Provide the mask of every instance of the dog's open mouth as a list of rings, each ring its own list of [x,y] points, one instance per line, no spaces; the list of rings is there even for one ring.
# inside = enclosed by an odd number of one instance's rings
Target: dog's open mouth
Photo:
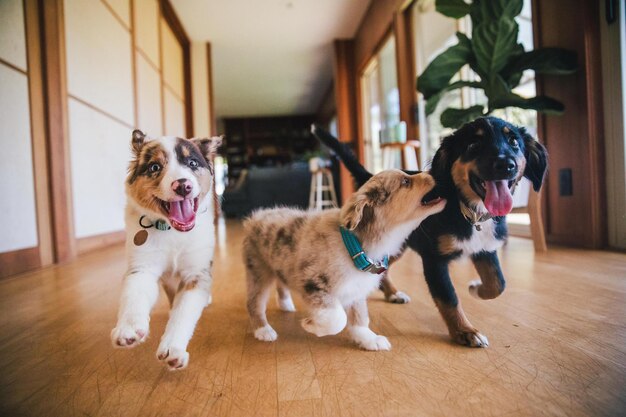
[[[168,218],[171,224],[175,229],[183,232],[190,231],[195,225],[196,214],[198,207],[198,198],[191,199],[187,198],[176,201],[167,201],[159,200],[162,209]]]
[[[469,177],[470,181],[470,185],[474,191],[483,201],[489,213],[495,216],[503,216],[508,214],[512,209],[513,202],[512,198],[511,189],[515,183],[515,179],[488,180],[484,180],[471,171]]]
[[[437,205],[439,203],[445,200],[439,195],[439,191],[436,186],[424,196],[421,201],[421,206],[428,207]]]

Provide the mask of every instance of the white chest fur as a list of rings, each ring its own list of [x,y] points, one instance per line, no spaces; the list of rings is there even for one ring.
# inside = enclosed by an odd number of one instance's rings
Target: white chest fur
[[[470,238],[468,239],[460,239],[456,237],[452,237],[445,252],[462,252],[463,256],[468,256],[483,251],[492,252],[498,249],[503,245],[503,241],[494,238],[495,225],[494,221],[490,219],[480,224],[482,230],[474,230]]]

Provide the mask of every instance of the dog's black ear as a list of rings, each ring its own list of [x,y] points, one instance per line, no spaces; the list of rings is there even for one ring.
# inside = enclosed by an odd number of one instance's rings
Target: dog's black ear
[[[218,149],[222,145],[223,135],[218,137],[206,138],[195,138],[191,140],[200,150],[205,159],[209,163],[211,163],[216,154]]]
[[[525,150],[526,166],[523,175],[531,181],[535,191],[539,191],[542,185],[547,170],[548,162],[548,156],[546,148],[529,134],[528,134],[524,128],[520,128],[520,133],[522,136],[524,142]]]
[[[131,139],[131,143],[132,149],[135,155],[139,155],[140,152],[143,145],[145,141],[146,135],[141,130],[137,129],[135,129],[132,133]]]
[[[454,135],[446,137],[441,143],[431,162],[431,167],[429,173],[435,178],[438,183],[442,183],[446,181],[446,179],[450,177],[450,172],[454,156],[452,155],[453,151],[454,141],[456,133]]]

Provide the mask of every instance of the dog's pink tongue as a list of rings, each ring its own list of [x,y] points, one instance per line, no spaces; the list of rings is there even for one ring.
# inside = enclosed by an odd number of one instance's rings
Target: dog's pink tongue
[[[170,206],[169,215],[170,220],[173,220],[181,224],[187,224],[191,222],[195,219],[195,214],[193,208],[193,200],[189,199],[185,199],[180,201],[174,201],[169,203]]]
[[[485,187],[486,193],[484,201],[485,206],[492,215],[499,216],[507,215],[511,211],[513,203],[512,196],[508,187],[508,180],[499,180],[497,181],[485,181]]]

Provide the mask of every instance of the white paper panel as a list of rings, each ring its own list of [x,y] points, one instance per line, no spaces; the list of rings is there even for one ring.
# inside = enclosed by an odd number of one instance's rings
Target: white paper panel
[[[194,136],[210,136],[209,103],[207,52],[206,44],[202,42],[193,42],[191,48],[192,85],[193,112]]]
[[[28,81],[26,76],[0,63],[0,133],[0,196],[0,214],[0,228],[3,232],[0,241],[0,253],[38,246],[35,198],[33,174],[28,87]]]
[[[130,33],[122,27],[103,3],[97,0],[65,0],[65,17],[68,89],[70,93],[109,113],[131,125],[134,124],[133,105],[134,107]]]
[[[166,87],[164,96],[165,104],[165,135],[171,136],[186,137],[184,110],[184,104],[170,91]]]
[[[24,19],[23,8],[23,2],[20,0],[0,0],[0,57],[6,61],[21,69],[26,71],[27,67],[26,48]]]
[[[129,29],[131,25],[130,12],[130,0],[105,0],[107,4],[111,7],[119,18],[125,23]]]
[[[184,98],[183,75],[183,53],[182,48],[171,29],[163,19],[161,19],[162,41],[163,63],[163,74],[164,80],[174,91],[180,98]]]
[[[160,90],[161,86],[160,75],[147,61],[141,54],[137,53],[136,57],[138,106],[138,116],[137,127],[151,136],[162,136],[162,131],[161,92]]]
[[[135,39],[136,46],[141,49],[156,66],[160,68],[159,51],[159,38],[158,27],[160,19],[159,14],[159,8],[157,0],[134,0]]]
[[[71,169],[75,231],[78,238],[122,230],[124,226],[124,215],[125,199],[124,184],[128,163],[131,157],[130,144],[131,130],[106,116],[70,98],[69,103],[69,125],[71,160]]]

